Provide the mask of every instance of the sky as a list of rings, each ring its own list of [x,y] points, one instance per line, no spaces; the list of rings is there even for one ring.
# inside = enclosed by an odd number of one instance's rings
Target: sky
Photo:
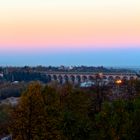
[[[73,65],[93,65],[116,66],[140,66],[140,7],[140,0],[1,0],[0,3],[0,65]]]

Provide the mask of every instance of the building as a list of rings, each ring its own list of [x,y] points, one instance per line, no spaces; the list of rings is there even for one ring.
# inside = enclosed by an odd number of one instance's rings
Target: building
[[[5,136],[0,136],[0,140],[12,140],[12,135],[7,135]]]

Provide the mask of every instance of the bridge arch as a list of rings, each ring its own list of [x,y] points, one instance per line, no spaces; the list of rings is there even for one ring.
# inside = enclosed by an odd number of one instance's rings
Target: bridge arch
[[[83,75],[82,78],[82,82],[86,82],[88,79],[89,78],[85,75]]]
[[[75,83],[75,79],[76,79],[74,75],[70,75],[70,81],[73,83]]]
[[[65,83],[67,83],[69,82],[69,78],[68,75],[64,75],[64,78],[63,76]]]
[[[122,80],[127,81],[125,80],[129,80],[130,79],[126,76],[123,76]]]
[[[53,80],[57,81],[57,75],[52,75]]]
[[[115,76],[115,80],[120,80],[122,78],[119,76]]]
[[[88,78],[89,81],[94,81],[95,79],[95,77],[91,75],[89,75]]]
[[[114,77],[112,76],[108,76],[108,80],[111,82],[114,81]]]
[[[75,80],[78,82],[76,83],[81,83],[81,79],[80,75],[77,75],[75,78]]]
[[[134,80],[135,79],[134,76],[130,76],[130,80]]]
[[[47,75],[47,81],[50,82],[52,81],[52,76],[51,75]]]
[[[58,75],[58,80],[61,85],[63,82],[63,76],[62,75]]]

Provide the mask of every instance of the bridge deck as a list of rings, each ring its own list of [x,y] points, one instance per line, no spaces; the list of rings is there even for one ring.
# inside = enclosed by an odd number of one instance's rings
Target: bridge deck
[[[133,76],[137,74],[135,73],[112,73],[102,72],[104,73],[100,72],[99,73],[95,72],[61,72],[57,71],[59,72],[55,72],[51,71],[53,72],[47,71],[49,72],[43,72],[46,74],[57,74],[58,76],[58,74],[62,75],[66,74],[67,75],[95,75],[99,74],[108,75],[130,75],[128,76],[133,75]]]

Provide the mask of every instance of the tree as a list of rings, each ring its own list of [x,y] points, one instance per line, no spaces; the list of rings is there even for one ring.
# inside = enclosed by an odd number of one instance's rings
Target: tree
[[[46,125],[45,125],[47,132],[46,130],[47,140],[61,140],[63,136],[61,132],[59,127],[61,119],[60,101],[59,99],[60,97],[58,93],[55,88],[49,86],[45,86],[42,91],[42,96],[44,104],[45,109],[44,120]]]
[[[94,130],[96,130],[96,139],[99,140],[107,140],[105,139],[112,140],[117,140],[128,139],[129,132],[130,128],[131,121],[130,118],[130,114],[126,108],[127,105],[126,101],[120,100],[116,100],[111,103],[107,102],[103,104],[103,108],[101,112],[96,115],[95,121]]]
[[[24,92],[21,98],[21,100],[19,104],[14,110],[12,116],[13,116],[13,120],[12,131],[16,140],[42,140],[46,139],[46,131],[44,121],[44,117],[45,111],[43,101],[41,94],[41,85],[38,83],[31,83],[26,92]]]
[[[8,129],[10,125],[11,116],[10,118],[10,116],[11,106],[7,105],[0,105],[0,135],[6,134],[7,135],[10,133]]]
[[[65,135],[66,140],[83,140],[87,139],[88,140],[90,137],[91,128],[90,121],[88,115],[89,100],[89,96],[84,92],[83,92],[80,90],[71,89],[71,90],[64,98],[62,108],[63,106],[63,111],[62,113],[63,117],[61,123],[61,129],[63,133],[64,137]]]
[[[59,128],[60,117],[59,102],[59,97],[55,89],[51,87],[47,86],[43,87],[38,83],[34,83],[30,84],[26,92],[23,93],[19,104],[14,110],[12,115],[13,117],[12,127],[11,129],[15,139],[18,140],[57,140],[61,139],[61,134]]]

